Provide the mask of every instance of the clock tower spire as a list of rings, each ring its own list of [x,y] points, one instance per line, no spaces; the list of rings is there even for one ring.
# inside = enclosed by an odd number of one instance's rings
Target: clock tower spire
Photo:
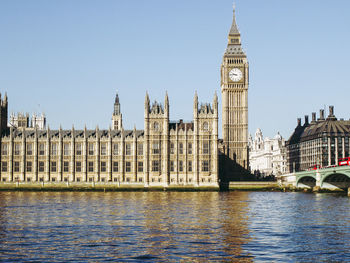
[[[236,21],[235,8],[235,4],[233,7],[233,20],[232,25],[230,30],[229,35],[240,35],[240,34]]]
[[[249,66],[247,57],[241,46],[241,36],[236,21],[236,17],[235,6],[233,12],[233,21],[228,36],[228,42],[226,50],[223,57],[221,68],[221,82],[222,104],[222,125],[223,141],[225,148],[225,153],[229,160],[247,170],[249,166],[248,159],[248,97],[249,75]]]

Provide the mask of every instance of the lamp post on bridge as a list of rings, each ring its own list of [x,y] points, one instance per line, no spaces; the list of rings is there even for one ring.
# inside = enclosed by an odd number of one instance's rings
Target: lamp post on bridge
[[[321,158],[317,157],[317,162],[316,177],[316,183],[315,190],[319,190],[321,187],[321,175],[319,170],[320,168],[320,159]]]

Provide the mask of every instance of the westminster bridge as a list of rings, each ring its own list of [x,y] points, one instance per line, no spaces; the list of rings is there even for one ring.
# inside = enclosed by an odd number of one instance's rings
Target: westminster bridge
[[[288,174],[280,176],[278,181],[281,186],[289,187],[302,188],[314,188],[332,190],[345,190],[350,188],[350,166],[335,166],[333,167],[322,168],[315,170],[302,171]]]

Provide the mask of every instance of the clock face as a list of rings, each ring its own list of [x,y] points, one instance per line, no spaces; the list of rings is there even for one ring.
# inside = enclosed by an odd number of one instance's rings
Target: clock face
[[[241,80],[243,75],[243,74],[241,70],[237,68],[233,68],[229,73],[229,76],[232,81],[237,82]]]

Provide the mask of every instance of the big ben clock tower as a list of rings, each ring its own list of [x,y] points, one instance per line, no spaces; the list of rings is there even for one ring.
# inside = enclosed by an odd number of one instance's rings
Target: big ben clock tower
[[[222,103],[222,125],[223,141],[225,149],[225,154],[229,159],[243,168],[248,169],[249,164],[248,161],[248,97],[249,75],[249,67],[247,57],[242,49],[241,42],[241,36],[236,23],[235,13],[235,9],[234,7],[232,25],[228,37],[228,44],[223,59],[221,67],[221,81]]]

